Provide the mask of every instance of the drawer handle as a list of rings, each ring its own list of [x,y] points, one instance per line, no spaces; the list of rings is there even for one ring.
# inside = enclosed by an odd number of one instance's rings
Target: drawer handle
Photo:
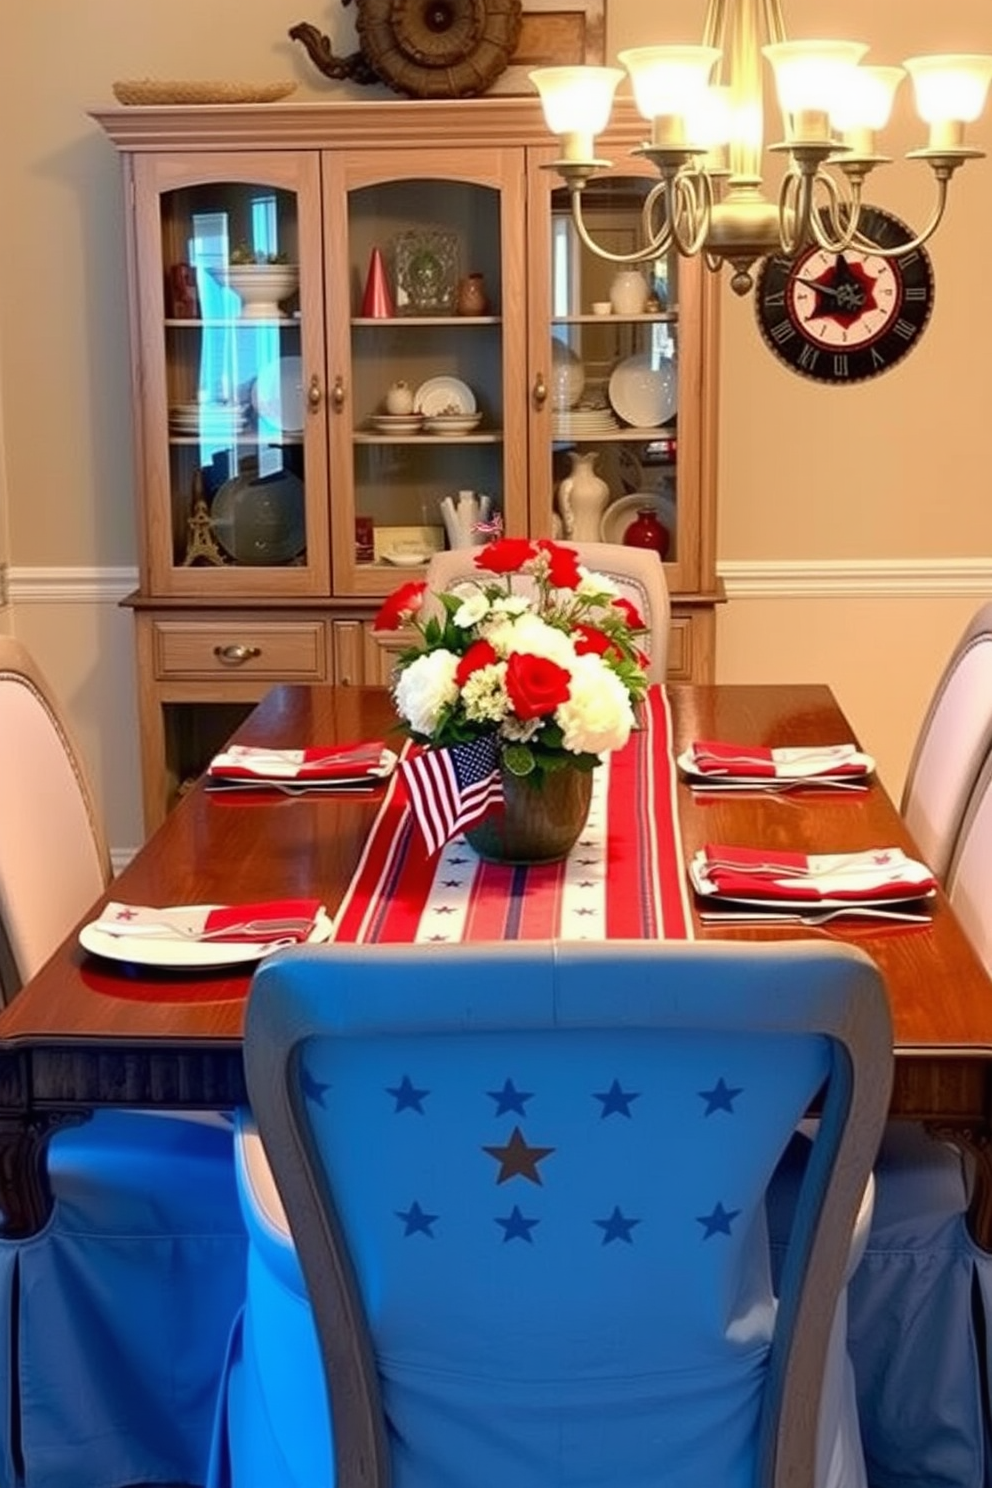
[[[215,657],[222,663],[226,665],[240,665],[248,661],[259,658],[262,653],[261,647],[241,644],[235,644],[224,646],[215,646],[214,651]]]

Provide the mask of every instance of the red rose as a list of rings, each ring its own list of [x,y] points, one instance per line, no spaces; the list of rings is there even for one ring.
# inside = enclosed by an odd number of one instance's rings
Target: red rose
[[[550,659],[526,653],[512,653],[507,662],[506,689],[516,715],[520,720],[527,721],[549,713],[568,699],[570,691],[570,673]]]
[[[497,653],[489,641],[483,639],[473,643],[461,658],[456,670],[455,680],[460,688],[476,670],[493,664],[498,661]]]
[[[612,651],[619,655],[610,637],[602,629],[580,622],[574,626],[573,635],[573,643],[577,654],[593,654],[605,656]]]
[[[646,629],[645,623],[636,606],[628,599],[624,597],[619,597],[613,600],[613,607],[621,611],[627,623],[632,630],[641,631]]]
[[[499,574],[508,574],[518,571],[527,562],[536,556],[536,546],[527,539],[515,538],[505,538],[493,543],[483,546],[475,556],[475,567]]]
[[[579,568],[579,555],[575,549],[561,545],[546,539],[542,539],[537,542],[537,548],[548,555],[549,563],[549,580],[555,588],[575,590],[578,586],[582,578]]]
[[[425,582],[412,581],[403,585],[384,601],[373,623],[373,630],[393,630],[399,628],[406,619],[418,613],[422,605],[427,586]]]

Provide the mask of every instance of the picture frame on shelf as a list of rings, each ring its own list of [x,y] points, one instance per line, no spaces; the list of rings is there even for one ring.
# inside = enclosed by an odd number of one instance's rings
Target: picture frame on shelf
[[[569,4],[559,0],[524,0],[520,39],[507,68],[487,90],[487,94],[523,95],[536,94],[528,75],[531,69],[551,65],[604,65],[606,58],[606,0],[588,0],[583,4]]]

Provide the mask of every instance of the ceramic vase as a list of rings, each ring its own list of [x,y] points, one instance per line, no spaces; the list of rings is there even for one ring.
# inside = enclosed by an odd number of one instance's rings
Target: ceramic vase
[[[457,289],[455,306],[456,314],[463,316],[480,316],[488,314],[489,306],[482,273],[469,273],[460,280]]]
[[[610,286],[609,296],[614,315],[639,315],[644,313],[649,293],[649,287],[642,273],[635,270],[620,270],[615,275]]]
[[[667,555],[670,543],[670,536],[653,507],[646,505],[638,508],[636,517],[626,529],[623,538],[624,545],[657,551],[662,559]]]
[[[601,540],[600,525],[603,512],[610,499],[610,490],[606,481],[596,473],[595,467],[599,451],[584,452],[569,452],[572,468],[570,474],[561,481],[558,490],[558,500],[565,536],[579,542],[597,542]]]
[[[503,801],[478,822],[465,829],[466,839],[483,860],[513,865],[551,863],[564,859],[578,840],[587,820],[592,794],[592,772],[567,763],[555,771],[520,777],[502,770]]]

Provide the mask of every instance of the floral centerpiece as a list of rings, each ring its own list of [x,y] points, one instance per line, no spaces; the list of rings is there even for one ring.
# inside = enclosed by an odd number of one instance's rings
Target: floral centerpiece
[[[419,642],[400,653],[393,693],[401,725],[426,751],[407,766],[413,805],[431,849],[473,821],[483,818],[467,835],[483,856],[520,862],[564,857],[582,830],[591,794],[591,773],[606,752],[623,747],[635,723],[635,708],[647,688],[646,658],[638,643],[647,628],[636,608],[606,576],[585,570],[573,548],[550,541],[505,538],[478,549],[474,561],[479,575],[429,599],[425,582],[405,583],[384,602],[374,623],[377,630],[412,626]],[[522,839],[536,827],[539,841],[531,850]],[[450,811],[439,797],[451,797]]]

